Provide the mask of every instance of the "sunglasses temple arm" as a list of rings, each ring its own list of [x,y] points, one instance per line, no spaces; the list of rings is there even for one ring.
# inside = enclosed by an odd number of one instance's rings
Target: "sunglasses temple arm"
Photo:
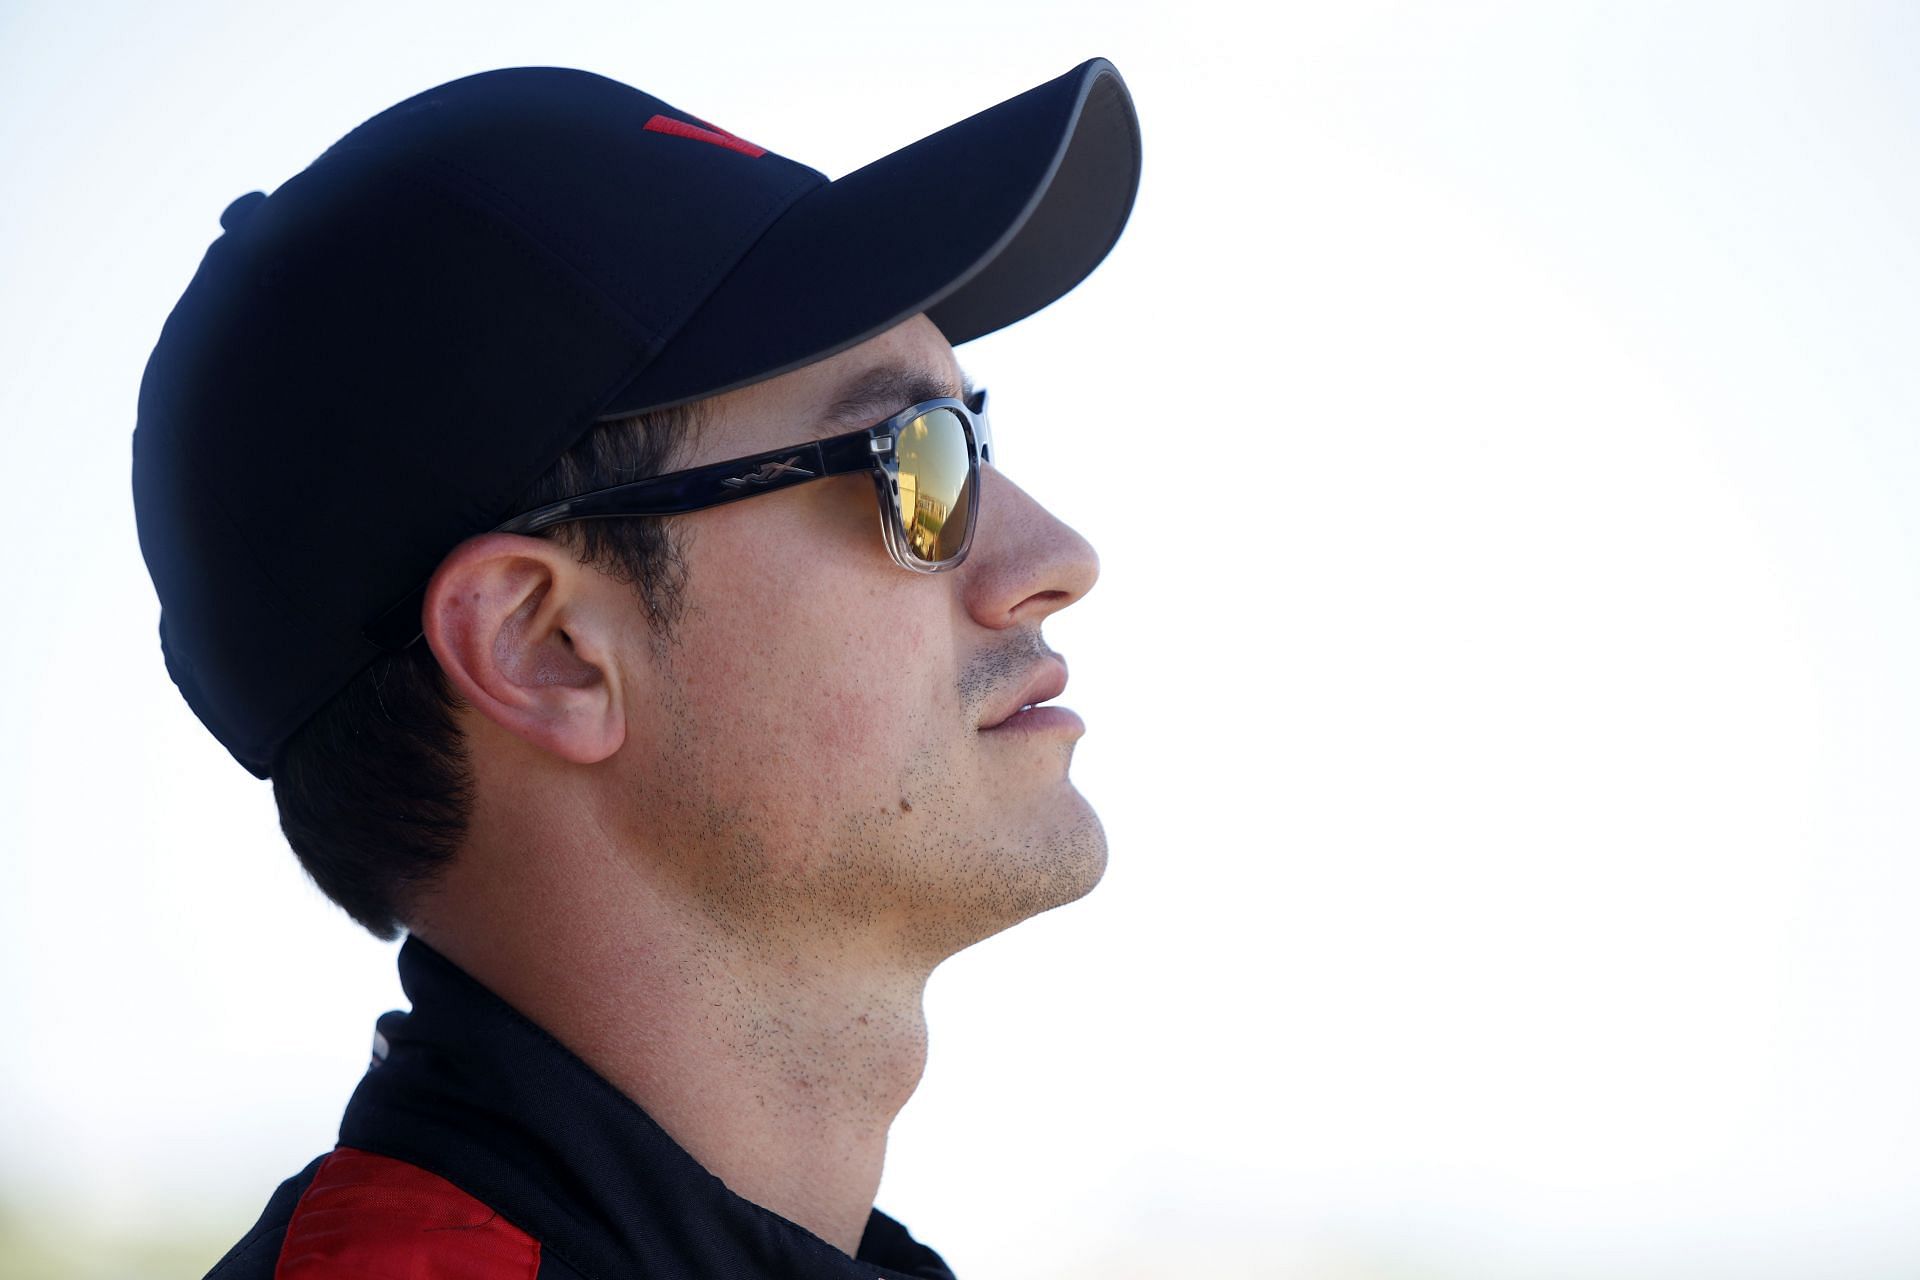
[[[831,466],[820,443],[810,442],[579,495],[523,513],[496,527],[495,532],[532,533],[558,523],[578,520],[627,516],[684,514],[797,484],[852,468]]]
[[[566,521],[640,515],[684,514],[830,475],[867,470],[873,466],[872,431],[864,431],[726,461],[580,495],[524,512],[495,527],[492,531],[531,534]],[[421,638],[419,620],[427,587],[424,582],[363,630],[363,636],[383,652],[398,652]]]

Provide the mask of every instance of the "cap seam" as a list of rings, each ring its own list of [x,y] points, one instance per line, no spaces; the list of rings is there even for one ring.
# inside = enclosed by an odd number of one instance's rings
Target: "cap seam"
[[[600,286],[582,264],[578,240],[555,229],[510,196],[461,167],[434,156],[405,152],[390,146],[359,144],[333,147],[330,153],[368,157],[391,175],[468,200],[511,234],[503,237],[529,256],[543,257],[565,270],[564,285],[583,299],[619,318],[637,339],[637,344],[655,355],[663,344],[656,327],[635,316],[618,298]]]
[[[516,222],[512,210],[495,207],[479,183],[469,190],[442,180],[444,175],[425,173],[395,162],[389,149],[361,145],[350,149],[375,160],[393,177],[471,201],[471,206],[487,216],[481,224],[497,234],[501,243],[536,264],[561,268],[555,280],[587,307],[623,322],[634,340],[634,355],[620,370],[611,386],[595,394],[587,405],[553,413],[552,422],[564,425],[565,436],[525,474],[500,481],[485,493],[474,495],[475,518],[462,523],[479,526],[496,519],[561,454],[594,426],[596,414],[610,396],[631,381],[658,356],[663,344],[611,296],[597,286],[566,254]],[[356,624],[355,636],[364,641],[364,626],[383,611],[376,611]],[[455,176],[466,178],[463,170],[435,162],[435,166]]]
[[[675,309],[684,312],[670,334],[660,342],[662,351],[701,308],[697,305],[687,310],[687,302],[698,294],[703,302],[712,296],[751,254],[753,250],[790,211],[812,192],[831,186],[831,182],[816,172],[802,166],[803,172],[796,181],[780,191],[764,204],[760,216],[763,220],[754,236],[746,242],[724,267],[717,267],[702,278],[701,285],[689,285],[676,297]],[[819,178],[818,182],[800,186],[807,178]]]

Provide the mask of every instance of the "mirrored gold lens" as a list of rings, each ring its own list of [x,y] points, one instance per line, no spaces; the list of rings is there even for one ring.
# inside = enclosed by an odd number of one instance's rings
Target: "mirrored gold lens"
[[[960,554],[966,540],[973,496],[965,431],[960,417],[950,409],[934,409],[908,422],[900,431],[896,452],[901,517],[912,553],[924,561],[939,562]]]

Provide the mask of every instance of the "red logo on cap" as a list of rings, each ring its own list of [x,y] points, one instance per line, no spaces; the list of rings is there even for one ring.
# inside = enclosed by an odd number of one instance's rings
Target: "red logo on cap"
[[[656,113],[644,126],[645,130],[716,144],[755,158],[767,154],[765,149],[717,127],[703,127]]]

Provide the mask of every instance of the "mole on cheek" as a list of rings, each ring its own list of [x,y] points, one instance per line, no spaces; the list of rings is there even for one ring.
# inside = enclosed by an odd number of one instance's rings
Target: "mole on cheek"
[[[904,813],[912,813],[912,807],[908,800],[903,797],[900,801],[900,810]]]

